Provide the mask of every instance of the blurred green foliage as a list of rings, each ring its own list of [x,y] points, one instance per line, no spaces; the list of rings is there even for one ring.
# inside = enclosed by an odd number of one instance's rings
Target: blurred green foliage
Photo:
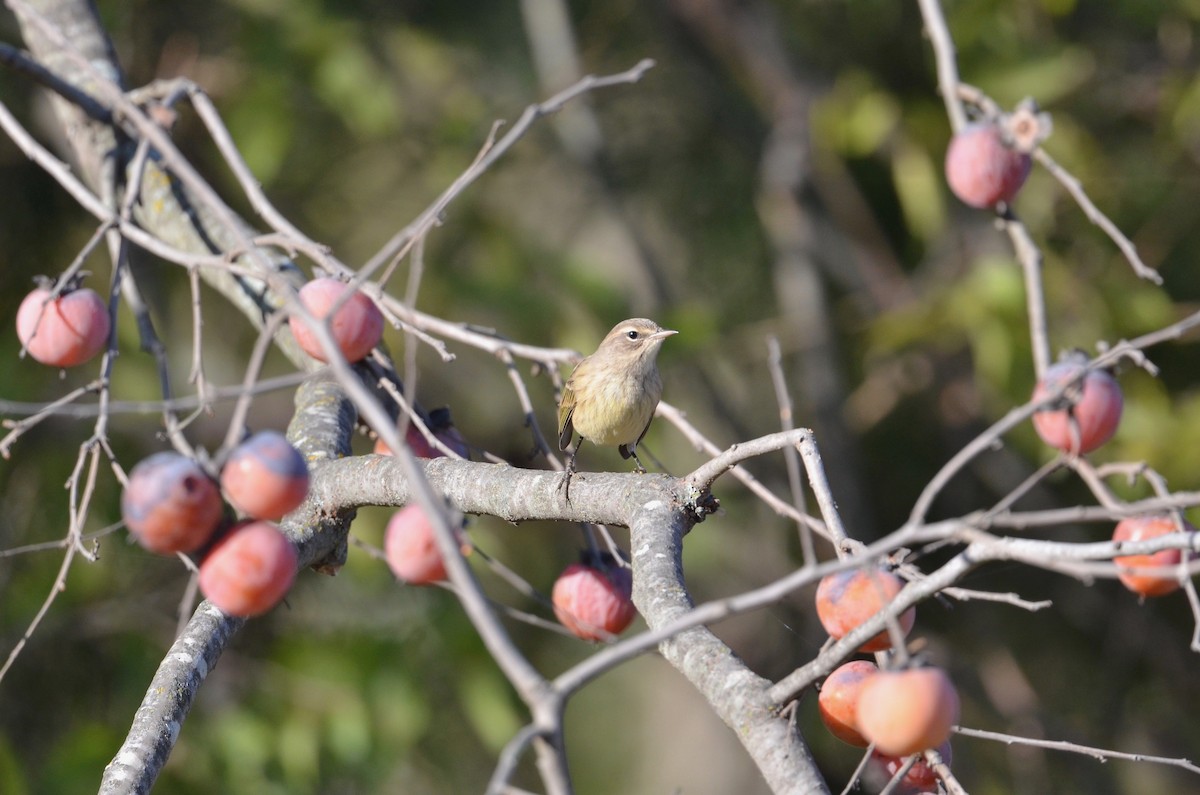
[[[666,395],[720,446],[777,428],[764,337],[779,336],[800,424],[816,423],[801,375],[813,339],[790,321],[760,209],[763,153],[773,121],[728,40],[701,33],[676,3],[570,2],[579,55],[587,73],[618,72],[649,56],[659,63],[642,83],[587,95],[604,144],[592,158],[572,155],[573,108],[542,122],[453,206],[428,242],[420,308],[455,321],[491,326],[517,340],[589,350],[616,319],[643,313],[683,332],[663,349]],[[759,36],[810,89],[811,174],[801,204],[817,232],[830,333],[837,345],[847,443],[823,448],[827,463],[849,467],[862,485],[859,538],[876,538],[904,521],[921,486],[968,440],[1028,395],[1033,385],[1023,283],[1009,246],[986,215],[958,204],[943,186],[941,160],[949,134],[916,4],[881,0],[829,3],[764,1],[739,5],[773,15]],[[184,74],[209,91],[269,196],[290,219],[349,263],[363,262],[471,163],[492,125],[561,87],[539,85],[518,3],[240,0],[218,3],[100,2],[131,85]],[[302,576],[286,607],[248,625],[208,679],[158,789],[176,793],[479,792],[524,712],[447,592],[397,587],[383,565],[356,548],[339,578]],[[1163,326],[1193,310],[1200,292],[1199,169],[1198,3],[967,0],[947,5],[962,76],[1007,107],[1031,95],[1055,118],[1047,148],[1166,278],[1163,289],[1137,280],[1117,250],[1046,173],[1036,172],[1016,204],[1041,249],[1054,350],[1116,342]],[[961,687],[965,725],[1165,756],[1185,756],[1200,743],[1200,728],[1180,711],[1200,698],[1187,606],[1179,595],[1141,606],[1111,580],[1087,584],[1017,566],[988,566],[962,585],[1055,601],[1038,614],[984,602],[923,606],[916,632]],[[146,555],[118,532],[98,538],[98,563],[76,562],[57,601],[0,687],[0,792],[77,793],[95,787],[173,633],[187,574],[178,563]],[[580,793],[765,791],[732,737],[660,661],[647,658],[598,680],[570,705],[567,737]],[[1148,352],[1161,373],[1121,372],[1128,409],[1117,437],[1096,459],[1147,461],[1179,489],[1195,489],[1200,468],[1200,357],[1192,336]],[[8,141],[0,142],[0,178],[11,194],[0,229],[0,316],[11,318],[34,273],[59,273],[93,232],[92,221]],[[1179,770],[957,739],[954,764],[970,792],[1134,793],[1195,788]],[[726,510],[688,537],[688,576],[697,600],[731,594],[780,576],[800,560],[792,530],[727,480],[717,488]],[[92,421],[56,418],[29,432],[0,466],[0,549],[57,540],[68,525],[65,482]],[[465,349],[448,365],[421,349],[419,397],[428,406],[449,405],[468,440],[519,465],[534,465],[518,402],[496,360]],[[806,593],[716,629],[760,673],[777,677],[812,657],[824,639]],[[476,541],[545,592],[580,544],[573,528],[473,522]],[[936,506],[939,515],[988,507],[1050,455],[1026,426],[959,478]],[[53,583],[61,550],[0,557],[0,653],[13,649]],[[172,355],[176,388],[186,392],[191,323],[185,274],[145,261],[139,270]],[[205,370],[215,384],[238,383],[254,332],[205,290]],[[0,335],[5,400],[45,401],[87,381],[92,372],[51,373],[19,358],[13,333]],[[158,379],[124,316],[116,385],[119,399],[155,398]],[[195,117],[184,111],[176,138],[239,211],[251,213]],[[835,789],[852,773],[858,754],[822,732],[808,697],[798,719]],[[561,671],[589,649],[552,633],[514,623],[513,634],[543,671]],[[157,415],[116,415],[109,433],[125,467],[161,445]],[[0,98],[48,141],[40,94],[11,72],[0,78]],[[686,472],[699,457],[661,421],[646,442],[671,472]],[[118,481],[102,467],[87,530],[98,533],[117,521]],[[1088,498],[1078,484],[1059,476],[1023,500],[1022,507],[1068,505]],[[229,415],[226,404],[188,428],[194,443],[217,446]],[[264,396],[250,423],[280,427],[291,395]],[[529,379],[542,430],[553,427],[553,392],[546,378]],[[484,572],[489,593],[521,610],[550,613]],[[387,513],[363,511],[354,534],[377,545]],[[1040,533],[1065,540],[1104,539],[1111,528],[1081,525]],[[780,494],[786,489],[781,459],[750,464]],[[623,467],[616,455],[588,449],[588,467]],[[106,284],[110,265],[99,255],[88,261],[94,285]],[[527,759],[516,783],[536,787]]]

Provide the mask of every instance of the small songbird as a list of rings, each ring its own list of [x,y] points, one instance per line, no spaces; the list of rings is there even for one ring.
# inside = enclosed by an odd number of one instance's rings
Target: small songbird
[[[657,356],[664,339],[678,332],[664,329],[651,320],[638,318],[622,321],[609,332],[595,352],[578,364],[564,386],[558,413],[559,440],[560,450],[567,451],[576,435],[600,446],[617,446],[623,458],[634,458],[637,472],[645,472],[635,449],[648,429],[662,394],[662,382],[657,367]],[[562,487],[569,491],[569,483],[575,468],[575,458],[579,447],[577,443],[570,455]]]

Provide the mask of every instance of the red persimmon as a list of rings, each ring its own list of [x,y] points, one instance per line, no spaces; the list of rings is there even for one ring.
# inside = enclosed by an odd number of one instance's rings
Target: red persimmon
[[[427,426],[439,442],[447,448],[463,458],[469,458],[469,448],[458,429],[454,425],[447,407],[430,410]],[[441,448],[429,441],[421,430],[409,421],[406,431],[405,441],[413,455],[419,458],[434,458],[446,456]],[[391,450],[381,437],[375,442],[374,453],[384,455],[391,455]]]
[[[936,795],[939,791],[939,776],[922,756],[916,759],[893,791],[897,795]],[[872,773],[877,771],[878,775],[871,778],[879,778],[882,786],[891,780],[907,761],[907,757],[889,756],[873,750],[871,762]],[[936,750],[944,763],[948,766],[952,763],[952,750],[949,742],[943,742]]]
[[[870,743],[859,733],[856,715],[858,699],[863,685],[868,678],[878,673],[878,668],[874,663],[863,660],[855,660],[843,664],[828,675],[821,687],[818,698],[818,706],[820,717],[832,734],[844,742],[859,747],[867,747]]]
[[[442,457],[444,454],[429,442],[418,428],[410,422],[405,433],[405,442],[414,456],[418,458],[433,458]],[[381,455],[392,455],[391,449],[381,437],[376,440],[374,447],[374,453]]]

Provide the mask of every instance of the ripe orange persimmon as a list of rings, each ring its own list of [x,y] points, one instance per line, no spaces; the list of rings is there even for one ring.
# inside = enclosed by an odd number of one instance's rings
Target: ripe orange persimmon
[[[863,685],[868,678],[878,673],[879,669],[874,663],[863,660],[855,660],[843,664],[828,675],[821,687],[818,698],[818,706],[820,717],[832,734],[844,742],[859,747],[867,747],[869,743],[858,730],[856,714],[859,695]]]
[[[875,615],[899,593],[903,586],[903,581],[892,573],[876,568],[849,570],[826,576],[819,583],[816,594],[816,607],[819,619],[827,632],[835,639],[841,638]],[[858,650],[865,652],[881,651],[892,647],[891,638],[885,629],[861,645]],[[907,635],[915,622],[915,608],[909,608],[897,618],[903,634]]]
[[[141,461],[132,470],[121,500],[121,510],[126,526],[142,546],[151,551],[163,554],[194,551],[207,543],[222,517],[223,505],[217,485],[194,460],[173,452],[160,452]]]
[[[948,739],[952,726],[958,721],[959,703],[957,692],[946,674],[939,668],[930,667],[895,671],[882,671],[866,680],[860,691],[856,716],[860,733],[883,754],[904,757],[939,745]]]
[[[1119,580],[1131,591],[1145,597],[1163,596],[1177,590],[1181,584],[1178,577],[1138,571],[1136,569],[1179,565],[1183,558],[1183,552],[1178,549],[1169,549],[1146,555],[1130,555],[1114,557],[1113,561],[1119,568],[1126,569],[1118,574]],[[1118,522],[1113,535],[1113,541],[1141,541],[1179,532],[1176,522],[1169,516],[1130,517]],[[1196,528],[1185,521],[1184,532],[1195,532]]]
[[[309,472],[303,456],[289,443],[284,435],[276,431],[270,430],[256,433],[232,451],[221,472],[221,485],[231,504],[239,511],[255,519],[278,520],[301,504],[307,495],[309,486]]]
[[[208,600],[229,615],[248,617],[264,613],[277,604],[289,590],[295,577],[298,561],[295,546],[272,524],[261,520],[237,524],[213,548],[201,563],[199,578],[200,590]]]

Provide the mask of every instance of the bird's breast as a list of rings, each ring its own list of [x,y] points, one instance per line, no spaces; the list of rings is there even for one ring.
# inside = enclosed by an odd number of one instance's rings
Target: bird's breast
[[[604,446],[615,446],[635,443],[651,419],[662,394],[662,382],[656,370],[644,378],[611,378],[594,381],[582,390],[576,389],[576,404],[572,419],[577,432],[590,442]]]

